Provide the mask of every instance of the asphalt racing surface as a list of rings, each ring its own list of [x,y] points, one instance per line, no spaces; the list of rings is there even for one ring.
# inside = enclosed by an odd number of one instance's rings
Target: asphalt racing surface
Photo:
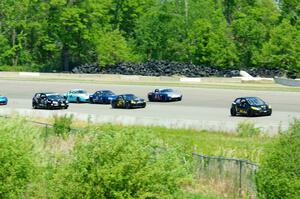
[[[0,80],[1,87],[0,94],[8,97],[9,101],[9,105],[0,107],[2,113],[13,110],[37,117],[46,117],[50,115],[71,113],[80,118],[87,118],[88,115],[96,122],[112,122],[126,124],[159,125],[168,127],[219,130],[230,131],[235,129],[238,123],[244,120],[253,122],[264,130],[273,133],[277,131],[279,127],[285,129],[294,118],[300,118],[300,92],[263,91],[219,89],[196,88],[180,87],[174,89],[183,94],[183,100],[179,102],[147,102],[147,107],[143,109],[112,109],[110,105],[92,104],[70,104],[69,110],[33,110],[31,104],[33,95],[37,92],[57,92],[62,94],[71,89],[79,88],[87,90],[91,94],[98,90],[105,89],[109,89],[118,94],[132,93],[147,100],[147,93],[158,87],[154,86],[121,85],[103,84],[80,83],[45,81],[28,81],[6,80]],[[261,98],[272,106],[273,112],[272,116],[247,118],[249,117],[230,117],[230,110],[231,103],[235,98],[241,96],[257,96]]]

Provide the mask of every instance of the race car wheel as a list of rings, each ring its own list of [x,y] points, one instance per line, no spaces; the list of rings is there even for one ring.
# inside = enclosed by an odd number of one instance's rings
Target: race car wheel
[[[148,98],[148,99],[151,103],[153,101],[152,96],[149,95]]]
[[[233,108],[232,107],[230,111],[231,115],[232,116],[236,116],[236,110]]]
[[[272,112],[272,110],[270,110],[270,111],[267,115],[267,116],[271,116]]]
[[[32,106],[34,108],[32,109],[37,109],[37,106],[34,102]]]
[[[68,106],[65,106],[64,109],[68,109]]]
[[[130,103],[126,102],[128,103],[125,103],[125,107],[126,109],[130,109],[131,107]]]
[[[95,103],[93,98],[90,98],[90,103],[93,104]]]
[[[254,114],[252,110],[250,109],[248,109],[247,114],[247,116],[252,117],[254,116]]]
[[[76,102],[79,103],[80,103],[80,99],[81,98],[77,97]]]
[[[111,103],[112,107],[112,108],[116,108],[116,106],[115,102],[113,102]]]

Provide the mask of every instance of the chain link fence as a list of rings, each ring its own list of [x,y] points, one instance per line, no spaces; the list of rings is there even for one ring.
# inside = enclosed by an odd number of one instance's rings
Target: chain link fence
[[[193,153],[194,158],[196,162],[196,174],[198,179],[206,181],[208,183],[222,183],[225,191],[235,198],[257,198],[257,194],[255,180],[255,174],[259,166],[246,160],[240,159],[220,157],[201,155],[203,154]]]

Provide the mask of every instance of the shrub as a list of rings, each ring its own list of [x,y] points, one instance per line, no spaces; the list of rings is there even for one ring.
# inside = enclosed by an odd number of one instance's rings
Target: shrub
[[[33,145],[33,141],[28,130],[30,127],[23,122],[18,120],[10,121],[0,119],[0,198],[20,198],[25,190],[27,185],[31,179],[34,170],[33,151],[32,152]]]
[[[51,192],[55,198],[151,198],[174,198],[173,195],[179,191],[180,187],[179,182],[186,174],[186,170],[183,163],[183,154],[176,148],[168,147],[160,140],[154,137],[128,130],[122,130],[117,132],[111,131],[104,134],[99,134],[88,141],[79,143],[75,147],[73,160],[70,164],[59,169],[55,176],[51,188]]]
[[[73,121],[73,115],[67,116],[69,115],[65,115],[63,116],[54,116],[54,120],[53,129],[55,135],[61,136],[65,137],[71,130],[71,126]]]
[[[300,120],[293,122],[287,132],[281,133],[278,139],[269,150],[264,157],[257,176],[257,184],[259,193],[261,198],[275,199],[280,198],[300,198]]]
[[[256,126],[252,123],[247,121],[242,121],[244,122],[240,122],[237,127],[237,132],[240,137],[250,137],[259,135],[261,132],[259,128],[255,127]]]

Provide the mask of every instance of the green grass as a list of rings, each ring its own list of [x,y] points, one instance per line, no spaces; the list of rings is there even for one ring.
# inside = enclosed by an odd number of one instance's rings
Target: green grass
[[[260,136],[242,137],[237,134],[222,132],[215,132],[203,130],[202,131],[181,129],[170,129],[162,127],[154,127],[132,126],[127,126],[104,124],[106,125],[97,125],[102,131],[106,131],[110,130],[117,131],[125,128],[130,130],[134,130],[143,133],[148,133],[153,134],[159,137],[165,141],[170,144],[179,144],[183,146],[189,153],[195,152],[207,155],[216,156],[233,157],[237,158],[246,159],[254,162],[259,163],[261,155],[262,155],[264,150],[273,140],[273,138]]]

